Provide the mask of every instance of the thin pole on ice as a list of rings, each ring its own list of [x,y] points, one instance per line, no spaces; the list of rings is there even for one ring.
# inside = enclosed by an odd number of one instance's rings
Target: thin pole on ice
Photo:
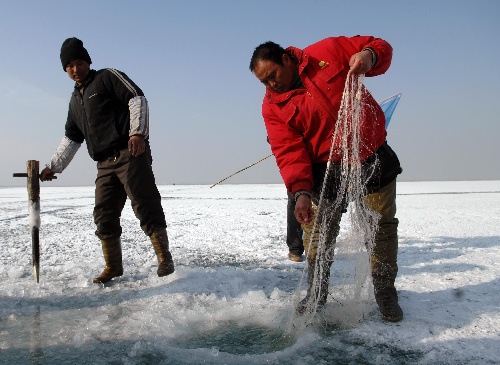
[[[37,283],[39,283],[40,255],[39,242],[40,216],[40,195],[39,172],[39,161],[33,160],[29,160],[27,163],[27,173],[14,173],[12,177],[27,177],[27,181],[28,199],[29,205],[28,209],[29,213],[29,218],[30,230],[32,237],[32,260],[34,277]]]
[[[230,175],[219,181],[211,186],[209,187],[211,188],[217,185],[235,175],[257,164],[274,155],[272,154],[269,155],[265,157],[238,171]]]

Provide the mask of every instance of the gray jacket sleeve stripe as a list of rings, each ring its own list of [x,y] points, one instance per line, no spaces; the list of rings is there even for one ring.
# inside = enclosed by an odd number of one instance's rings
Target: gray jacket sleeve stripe
[[[56,149],[52,157],[50,162],[46,165],[49,169],[56,173],[61,173],[69,164],[73,158],[80,147],[81,143],[75,142],[65,136],[62,140],[60,144]]]
[[[141,135],[145,137],[143,138],[148,138],[149,134],[149,111],[147,99],[143,96],[137,96],[129,100],[130,122],[130,127],[129,136],[136,135]]]
[[[130,92],[136,96],[138,95],[137,91],[133,85],[125,78],[124,78],[122,74],[115,69],[109,68],[107,69],[114,74],[127,88]]]

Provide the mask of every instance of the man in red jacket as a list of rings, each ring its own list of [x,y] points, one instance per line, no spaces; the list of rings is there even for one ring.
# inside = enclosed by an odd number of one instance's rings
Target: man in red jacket
[[[357,75],[375,76],[385,73],[391,64],[392,48],[385,40],[368,36],[349,37],[330,37],[309,46],[302,50],[295,47],[285,49],[273,42],[263,43],[255,49],[250,62],[250,70],[266,87],[262,108],[262,112],[271,148],[287,189],[296,199],[295,215],[305,231],[304,245],[308,246],[306,235],[318,234],[311,231],[314,218],[313,202],[317,206],[332,144],[334,148],[330,161],[335,169],[342,161],[341,139],[332,140],[346,81],[350,74]],[[360,128],[359,158],[365,168],[374,171],[365,186],[365,201],[369,207],[380,214],[374,248],[369,253],[376,300],[383,318],[389,321],[400,321],[403,317],[394,283],[397,275],[397,250],[398,246],[396,208],[396,176],[402,172],[397,156],[386,142],[385,118],[380,106],[363,86],[363,107]],[[317,247],[305,247],[308,257],[308,293],[296,309],[299,314],[322,307],[327,299],[331,261],[327,263],[327,269],[321,270],[320,287],[316,292],[312,285]],[[329,235],[334,242],[338,233],[341,215],[345,210],[345,206],[338,211],[336,224],[331,225]],[[331,194],[335,194],[339,186],[333,186]],[[317,307],[311,309],[311,303],[314,299]]]

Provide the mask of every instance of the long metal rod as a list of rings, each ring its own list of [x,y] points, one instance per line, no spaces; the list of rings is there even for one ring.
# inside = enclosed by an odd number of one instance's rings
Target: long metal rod
[[[257,164],[263,161],[272,156],[274,155],[272,154],[269,155],[265,157],[238,171],[230,175],[219,181],[211,186],[209,187],[211,188],[217,185],[235,175]]]

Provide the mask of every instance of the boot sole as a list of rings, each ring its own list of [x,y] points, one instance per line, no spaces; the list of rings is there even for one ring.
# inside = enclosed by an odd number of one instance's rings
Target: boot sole
[[[393,323],[402,321],[403,317],[403,316],[394,317],[390,317],[384,316],[382,314],[382,319],[386,321],[391,322]]]
[[[119,274],[121,275],[115,275],[110,278],[108,279],[110,280],[104,280],[99,277],[94,278],[92,281],[97,284],[104,284],[109,282],[113,279],[119,277],[120,277],[124,274]]]
[[[169,275],[175,272],[175,268],[172,268],[172,269],[165,272],[159,273],[161,272],[157,272],[158,277],[164,277]]]

